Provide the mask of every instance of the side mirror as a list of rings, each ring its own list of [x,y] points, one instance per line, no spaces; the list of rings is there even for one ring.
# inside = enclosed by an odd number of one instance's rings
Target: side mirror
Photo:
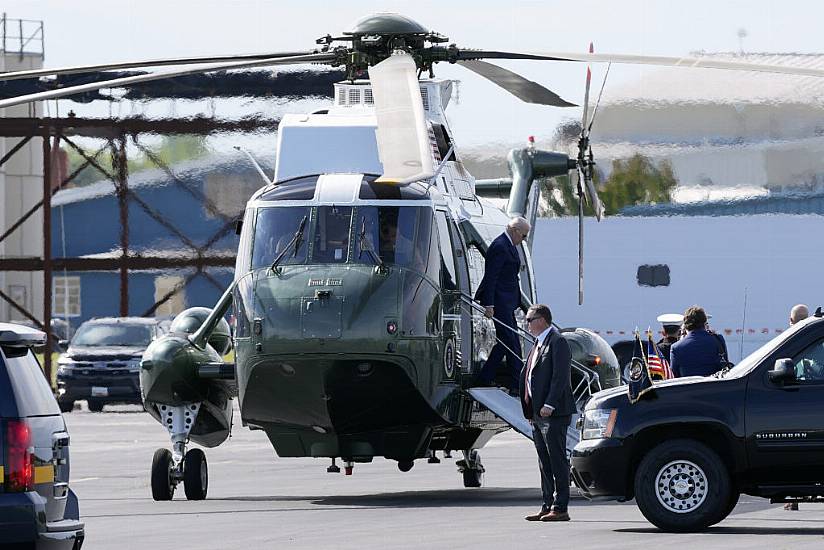
[[[57,346],[60,351],[66,351],[68,348],[70,340],[59,340]]]
[[[770,381],[776,384],[782,385],[796,381],[795,367],[791,359],[787,358],[783,358],[775,361],[773,369],[767,372]]]

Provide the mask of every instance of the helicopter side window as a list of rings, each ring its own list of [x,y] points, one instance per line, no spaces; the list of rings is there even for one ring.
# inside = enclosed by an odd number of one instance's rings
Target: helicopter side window
[[[349,244],[349,237],[352,214],[352,207],[325,206],[318,208],[312,261],[320,263],[343,263],[347,261]]]
[[[442,260],[442,285],[445,290],[456,290],[457,286],[455,281],[457,280],[455,266],[455,262],[448,225],[445,212],[439,210],[436,214]]]
[[[254,238],[252,244],[252,270],[272,265],[274,261],[287,247],[293,239],[300,226],[302,219],[307,216],[307,223],[303,236],[283,257],[280,264],[300,264],[305,262],[307,254],[308,221],[311,209],[307,207],[268,207],[258,209],[255,224]]]
[[[237,278],[248,272],[251,264],[251,251],[253,239],[254,219],[254,210],[250,208],[245,211],[241,221],[245,222],[241,227],[241,232],[235,271]]]

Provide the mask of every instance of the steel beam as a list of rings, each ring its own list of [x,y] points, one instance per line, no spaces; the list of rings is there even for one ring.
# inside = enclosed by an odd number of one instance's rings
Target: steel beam
[[[124,262],[129,270],[157,270],[170,269],[218,267],[234,267],[236,257],[232,255],[186,256],[169,257],[143,256],[133,254],[128,256],[125,260],[118,256],[101,258],[89,257],[51,258],[52,270],[80,272],[95,271],[119,271]],[[0,258],[0,271],[19,271],[23,272],[44,271],[44,258],[32,257]]]
[[[43,295],[44,299],[43,306],[43,324],[50,333],[52,308],[52,273],[53,267],[51,259],[51,206],[52,184],[51,180],[52,160],[52,150],[48,135],[42,138],[43,146],[43,280],[44,288]],[[52,375],[52,338],[46,338],[44,354],[44,370],[47,380],[51,386]],[[54,144],[57,145],[57,137]]]

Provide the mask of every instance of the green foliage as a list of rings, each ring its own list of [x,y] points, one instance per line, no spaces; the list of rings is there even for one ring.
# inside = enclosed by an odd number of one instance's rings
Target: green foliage
[[[605,180],[600,172],[596,170],[593,179],[601,199],[604,204],[607,215],[614,215],[624,207],[641,204],[670,203],[672,193],[677,183],[670,161],[664,160],[656,163],[644,155],[636,154],[626,160],[613,160],[611,175]],[[542,189],[542,196],[548,202],[550,214],[556,216],[577,215],[578,201],[574,177],[562,176],[550,180]],[[585,204],[585,215],[590,216],[594,215],[592,208]]]
[[[200,158],[206,155],[208,150],[203,137],[194,135],[171,135],[163,137],[161,143],[154,147],[147,147],[152,155],[139,151],[136,155],[130,152],[127,163],[128,173],[133,174],[148,169],[158,168],[152,157],[169,166],[179,162]],[[116,173],[112,163],[113,150],[109,146],[99,152],[95,149],[83,149],[84,153],[91,158],[102,168],[112,174]],[[107,177],[90,164],[78,173],[72,181],[73,186],[84,186],[104,179]],[[68,159],[68,174],[72,173],[87,160],[72,147],[64,146]]]

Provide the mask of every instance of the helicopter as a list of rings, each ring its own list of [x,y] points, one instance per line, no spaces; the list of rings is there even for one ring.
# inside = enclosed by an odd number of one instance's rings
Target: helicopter
[[[476,376],[496,340],[494,324],[471,298],[481,281],[487,247],[513,217],[525,217],[533,226],[538,210],[541,177],[578,174],[579,226],[579,302],[583,297],[583,204],[589,201],[599,219],[603,210],[591,177],[595,163],[590,145],[589,80],[587,76],[582,129],[575,156],[527,147],[508,153],[511,180],[475,180],[462,164],[446,114],[453,82],[434,77],[436,63],[456,63],[504,88],[523,101],[556,108],[574,105],[545,87],[482,59],[522,59],[540,61],[647,63],[824,76],[821,70],[720,61],[638,56],[506,52],[458,48],[445,37],[400,14],[377,14],[360,19],[348,33],[319,38],[314,50],[253,55],[158,60],[0,74],[2,80],[115,68],[192,64],[199,66],[89,83],[0,101],[0,107],[200,72],[309,63],[345,67],[346,78],[335,85],[333,105],[308,114],[284,116],[279,125],[274,178],[270,179],[251,157],[265,182],[249,200],[238,226],[239,244],[234,280],[213,308],[191,308],[177,315],[168,334],[150,344],[141,361],[141,391],[145,409],[168,430],[171,446],[154,452],[151,469],[152,498],[169,501],[181,482],[188,500],[201,500],[208,494],[208,469],[205,453],[189,442],[208,448],[223,444],[232,430],[233,402],[237,398],[243,426],[264,431],[279,457],[313,457],[331,459],[328,472],[339,472],[338,458],[349,475],[356,465],[381,457],[397,461],[400,471],[410,471],[416,460],[439,461],[435,453],[463,452],[458,465],[465,487],[481,487],[485,470],[478,451],[495,435],[511,427],[530,438],[518,401],[497,388],[476,388]],[[602,338],[584,329],[564,330],[573,352],[573,385],[580,404],[593,392],[619,383],[617,359]],[[522,311],[536,301],[531,234],[520,248]],[[222,357],[234,348],[235,364],[225,363]],[[507,198],[505,212],[490,199]]]

